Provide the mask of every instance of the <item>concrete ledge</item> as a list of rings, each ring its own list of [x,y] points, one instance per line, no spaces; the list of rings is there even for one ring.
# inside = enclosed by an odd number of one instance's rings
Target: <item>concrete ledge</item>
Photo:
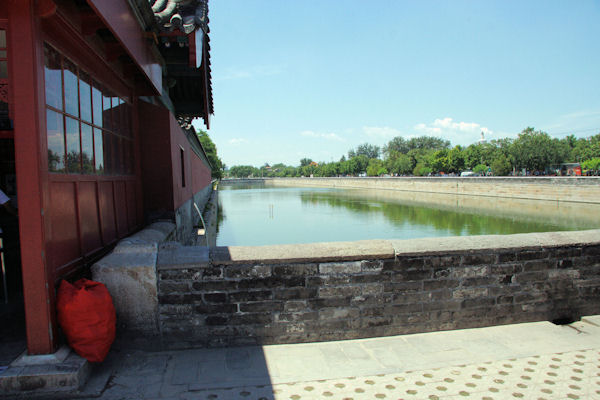
[[[211,249],[211,260],[213,264],[241,264],[254,263],[273,264],[285,262],[300,262],[351,261],[369,259],[394,259],[394,249],[390,241],[384,240],[366,240],[364,241],[319,243],[303,244],[256,246],[241,246],[219,247]]]
[[[118,325],[129,330],[133,330],[152,335],[158,334],[157,318],[158,308],[158,297],[156,267],[158,252],[158,244],[170,238],[175,230],[175,224],[168,222],[158,222],[153,224],[133,235],[120,241],[111,253],[94,264],[91,268],[93,279],[106,285],[112,297],[116,312]]]
[[[396,256],[403,256],[429,254],[450,254],[468,251],[473,252],[491,250],[513,249],[546,248],[583,244],[587,245],[600,244],[600,230],[589,230],[585,231],[575,231],[535,233],[504,235],[489,235],[458,237],[447,237],[401,240],[391,240]]]

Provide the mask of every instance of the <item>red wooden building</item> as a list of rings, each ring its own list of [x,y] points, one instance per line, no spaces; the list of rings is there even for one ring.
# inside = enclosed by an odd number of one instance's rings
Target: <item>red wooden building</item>
[[[211,184],[210,165],[194,132],[189,130],[191,118],[202,117],[207,127],[213,111],[209,53],[207,0],[1,0],[0,6],[0,150],[3,157],[0,186],[17,200],[19,214],[20,255],[28,350],[30,354],[51,354],[58,346],[55,310],[55,290],[60,279],[79,275],[120,239],[140,229],[154,217],[174,216],[180,207]],[[9,281],[9,289],[14,291],[21,282]]]

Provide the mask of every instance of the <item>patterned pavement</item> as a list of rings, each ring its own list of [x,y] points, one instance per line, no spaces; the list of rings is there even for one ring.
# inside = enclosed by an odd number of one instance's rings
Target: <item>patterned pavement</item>
[[[382,374],[371,376],[284,384],[192,392],[181,398],[190,399],[273,399],[310,400],[317,399],[348,400],[371,399],[479,399],[484,400],[507,399],[600,399],[600,351],[596,349],[569,352],[469,365],[464,365],[392,374]]]

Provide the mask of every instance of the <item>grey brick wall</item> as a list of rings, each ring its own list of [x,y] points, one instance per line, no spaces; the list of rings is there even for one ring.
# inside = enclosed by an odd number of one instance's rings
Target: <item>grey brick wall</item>
[[[404,252],[396,251],[389,256],[367,257],[361,260],[331,260],[321,255],[311,262],[282,261],[272,256],[268,261],[234,260],[221,257],[224,249],[217,249],[210,259],[195,263],[189,259],[183,263],[168,257],[159,257],[159,323],[164,343],[171,348],[186,347],[286,343],[349,339],[475,327],[597,314],[600,307],[600,247],[598,231],[590,231],[595,239],[586,244],[576,240],[571,244],[547,245],[557,241],[550,236],[538,246],[511,247],[497,246],[486,249],[441,249]],[[511,235],[516,242],[523,235]]]

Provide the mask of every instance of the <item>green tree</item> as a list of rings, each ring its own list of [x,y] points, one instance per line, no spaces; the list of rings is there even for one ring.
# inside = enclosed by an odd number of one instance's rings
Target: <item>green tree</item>
[[[211,166],[211,174],[214,179],[218,179],[222,178],[223,174],[223,165],[221,159],[218,157],[216,145],[214,143],[206,132],[202,130],[198,130],[197,135],[206,155]]]
[[[313,162],[312,159],[308,158],[302,158],[300,161],[300,166],[303,167],[310,165]]]
[[[381,159],[372,158],[371,160],[370,158],[367,168],[367,175],[370,176],[378,176],[383,175],[388,173],[388,170],[385,168],[384,163]]]
[[[552,139],[547,133],[540,131],[535,131],[533,127],[528,127],[519,134],[518,138],[513,142],[509,151],[513,157],[515,164],[517,168],[525,168],[529,170],[545,170],[545,168],[553,164],[559,164],[565,159],[565,155],[560,152],[561,145],[557,139]]]
[[[512,169],[511,164],[508,158],[503,154],[499,154],[492,162],[490,166],[493,174],[497,176],[504,176],[509,175]]]

